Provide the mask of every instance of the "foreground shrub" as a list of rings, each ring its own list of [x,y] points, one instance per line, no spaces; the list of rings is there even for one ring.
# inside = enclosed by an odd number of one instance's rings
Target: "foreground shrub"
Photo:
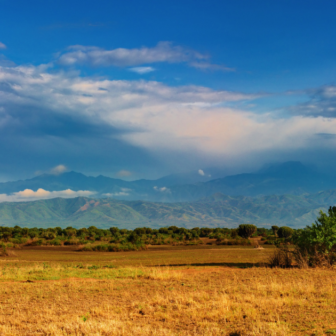
[[[2,243],[0,243],[0,255],[1,257],[5,257],[16,256],[15,252],[11,251],[13,250],[8,250],[8,246],[6,244]]]
[[[312,226],[309,226],[293,235],[293,241],[297,246],[296,254],[298,260],[305,259],[307,264],[308,265],[313,267],[326,266],[330,266],[336,263],[336,207],[329,207],[328,214],[320,211],[320,215]]]
[[[288,249],[288,247],[284,247],[280,248],[276,248],[274,252],[269,258],[268,262],[269,262],[270,267],[282,267],[286,268],[294,266],[293,265],[294,260],[295,260],[293,252]]]

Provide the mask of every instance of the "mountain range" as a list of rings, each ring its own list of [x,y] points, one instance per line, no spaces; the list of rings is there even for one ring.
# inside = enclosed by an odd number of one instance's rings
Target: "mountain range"
[[[10,196],[28,189],[35,191],[41,188],[48,191],[63,191],[69,189],[76,191],[91,191],[91,197],[57,198],[31,201],[21,202],[0,202],[0,225],[20,225],[29,227],[66,226],[82,227],[94,225],[100,227],[116,226],[129,228],[140,226],[159,227],[169,225],[175,225],[189,227],[200,226],[219,227],[234,227],[242,223],[253,223],[260,226],[286,225],[298,228],[311,224],[316,218],[320,209],[325,211],[331,205],[336,204],[336,181],[335,177],[322,174],[298,162],[286,162],[265,167],[258,172],[221,177],[212,179],[215,175],[220,176],[220,170],[212,170],[212,174],[201,171],[171,175],[155,180],[146,180],[128,181],[101,176],[92,177],[76,172],[68,172],[58,175],[46,174],[25,180],[0,183],[0,194]]]
[[[6,202],[0,203],[0,225],[35,227],[59,226],[63,227],[72,226],[77,228],[86,227],[93,225],[102,228],[108,228],[112,226],[127,228],[132,228],[140,226],[145,226],[155,228],[174,225],[190,228],[197,226],[216,227],[235,227],[242,223],[252,223],[259,226],[268,227],[275,225],[281,226],[285,225],[297,228],[309,225],[316,219],[320,209],[325,211],[331,205],[336,204],[336,190],[331,190],[309,195],[285,195],[281,196],[277,195],[257,197],[239,196],[228,196],[220,193],[192,202],[167,203],[140,201],[124,201],[107,198],[91,199],[93,198],[80,197],[68,199],[60,198],[27,202]]]
[[[218,192],[232,196],[258,196],[291,194],[296,195],[307,193],[313,193],[336,188],[336,178],[316,171],[298,162],[293,161],[269,166],[255,173],[239,174],[212,179],[215,175],[220,176],[220,171],[217,170],[216,174],[207,174],[202,171],[198,171],[182,174],[174,174],[155,180],[144,180],[128,181],[102,176],[93,177],[75,172],[67,172],[59,175],[45,174],[30,179],[11,182],[0,183],[0,194],[10,194],[28,189],[36,191],[40,188],[50,191],[60,191],[68,189],[75,191],[84,190],[93,192],[95,198],[110,197],[122,200],[139,200],[159,202],[187,202],[210,196]]]

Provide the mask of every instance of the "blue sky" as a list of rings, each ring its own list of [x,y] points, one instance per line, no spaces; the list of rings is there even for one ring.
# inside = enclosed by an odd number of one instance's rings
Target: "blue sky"
[[[299,160],[333,169],[336,142],[335,121],[336,85],[335,2],[331,1],[115,1],[16,1],[0,0],[0,180],[24,178],[48,171],[59,165],[88,174],[100,174],[131,179],[154,178],[173,172],[221,167],[232,173],[256,169],[267,162]]]

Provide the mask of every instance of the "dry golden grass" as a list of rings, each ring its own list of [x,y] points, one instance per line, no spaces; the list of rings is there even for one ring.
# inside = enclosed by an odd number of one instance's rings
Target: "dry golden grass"
[[[259,267],[241,269],[234,267],[216,266],[171,266],[163,267],[141,266],[141,262],[110,268],[103,265],[100,253],[93,254],[98,262],[81,266],[53,261],[52,263],[40,262],[25,262],[20,250],[16,260],[10,262],[8,258],[0,264],[0,335],[107,335],[279,335],[323,335],[336,329],[335,309],[336,305],[336,274],[334,270],[312,269],[308,270],[290,269],[274,269]],[[246,251],[237,249],[235,264]],[[216,250],[211,252],[221,254],[223,250]],[[197,250],[201,259],[203,251]],[[58,280],[38,280],[40,279],[60,279]],[[172,250],[170,258],[174,258]],[[141,260],[141,252],[137,255]]]

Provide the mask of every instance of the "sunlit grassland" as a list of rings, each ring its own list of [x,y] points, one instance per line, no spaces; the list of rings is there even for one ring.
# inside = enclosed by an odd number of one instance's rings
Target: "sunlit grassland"
[[[15,257],[0,259],[0,335],[230,335],[322,335],[336,331],[335,309],[336,305],[336,271],[329,269],[269,269],[263,265],[272,249],[232,248],[210,249],[199,249],[146,251],[122,253],[85,253],[73,251],[41,250],[18,250]]]

